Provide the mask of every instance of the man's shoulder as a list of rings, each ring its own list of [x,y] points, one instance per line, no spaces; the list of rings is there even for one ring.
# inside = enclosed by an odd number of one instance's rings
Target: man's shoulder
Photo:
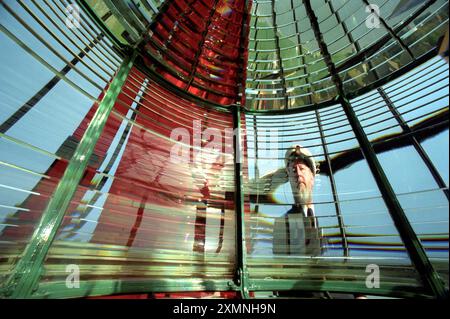
[[[281,224],[279,223],[286,224],[287,221],[288,222],[301,219],[303,220],[304,218],[304,216],[302,212],[294,208],[291,208],[290,210],[283,214],[279,216],[274,218],[275,224]]]
[[[302,208],[296,205],[292,205],[292,207],[285,213],[285,217],[287,214],[288,216],[295,215],[304,215]]]

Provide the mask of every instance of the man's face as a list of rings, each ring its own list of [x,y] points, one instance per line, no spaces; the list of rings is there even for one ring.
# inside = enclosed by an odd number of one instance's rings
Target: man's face
[[[314,184],[314,175],[310,168],[302,159],[297,159],[288,163],[288,173],[294,197],[297,204],[307,205],[312,203],[312,192]]]

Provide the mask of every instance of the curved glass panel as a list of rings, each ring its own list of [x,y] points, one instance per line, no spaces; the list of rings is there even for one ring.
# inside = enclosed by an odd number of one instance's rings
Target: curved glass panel
[[[408,68],[417,59],[428,53],[439,45],[440,38],[445,34],[448,23],[448,1],[370,1],[371,7],[366,6],[363,1],[336,0],[330,1],[311,1],[312,8],[319,24],[321,34],[344,85],[345,91],[350,94],[368,89],[380,81],[385,82],[392,74]],[[309,16],[302,1],[263,1],[254,0],[250,25],[248,70],[246,96],[248,109],[257,110],[287,109],[303,107],[332,100],[337,94],[330,78],[330,74],[311,25]],[[373,7],[376,13],[370,12]]]
[[[176,291],[181,282],[195,290],[208,290],[206,285],[226,286],[234,275],[235,249],[235,219],[233,202],[229,197],[234,191],[234,180],[233,151],[228,137],[224,148],[223,140],[231,125],[231,114],[203,109],[191,102],[181,99],[145,76],[138,69],[132,69],[97,145],[93,157],[102,159],[98,167],[87,169],[70,204],[45,263],[41,286],[56,285],[65,278],[64,269],[69,264],[76,264],[85,280],[83,292],[91,286],[98,294],[127,291],[127,286],[139,285],[149,291]],[[116,291],[107,290],[120,281],[124,288]]]
[[[103,99],[103,90],[113,78],[122,60],[114,51],[111,43],[99,29],[93,26],[89,20],[81,21],[79,27],[71,29],[66,27],[64,8],[58,3],[43,1],[29,1],[25,2],[5,1],[1,4],[0,14],[1,26],[0,41],[2,46],[0,66],[1,70],[0,85],[1,104],[0,111],[0,253],[0,283],[4,283],[26,246],[32,239],[33,233],[66,169],[69,162],[86,129],[86,121],[93,117],[92,109]],[[98,158],[93,158],[90,164],[94,166]]]
[[[0,1],[0,287],[1,298],[67,298],[121,294],[143,294],[144,298],[219,297],[225,298],[248,297],[352,298],[362,294],[393,297],[442,297],[448,287],[448,94],[448,0],[380,0],[248,0],[111,0],[99,1],[45,0],[15,1]],[[381,270],[380,287],[367,285],[368,273],[375,268]],[[68,284],[68,272],[79,273],[79,280]]]
[[[107,0],[103,1],[87,0],[84,5],[85,14],[92,12],[107,28],[121,44],[130,44],[134,45],[140,41],[142,33],[144,33],[154,18],[160,11],[163,1],[159,0],[127,0],[123,1]],[[67,6],[70,2],[66,2],[63,6]]]
[[[420,281],[382,198],[349,124],[340,105],[317,111],[305,112],[293,115],[265,116],[247,116],[248,146],[248,163],[249,179],[245,186],[251,208],[250,223],[252,243],[248,259],[250,282],[256,287],[270,287],[274,290],[315,290],[319,287],[327,287],[332,291],[347,291],[345,284],[351,285],[354,292],[363,292],[365,288],[365,272],[368,265],[375,264],[390,271],[384,274],[383,285],[392,295],[397,290],[420,289]],[[320,172],[315,176],[310,201],[301,196],[297,199],[295,194],[307,192],[307,186],[292,186],[289,181],[290,175],[284,160],[286,151],[292,144],[299,144],[303,148],[307,148],[320,168]],[[316,225],[310,231],[318,230],[319,243],[315,252],[313,240],[306,245],[306,251],[298,251],[294,243],[298,241],[291,221],[300,202],[305,216],[312,212]],[[286,296],[281,291],[279,296]],[[305,226],[306,235],[309,229]]]
[[[176,1],[169,2],[164,13],[157,16],[149,32],[148,40],[144,45],[143,49],[153,61],[146,61],[147,66],[153,68],[168,81],[180,88],[203,99],[223,105],[227,105],[242,102],[244,79],[241,75],[244,67],[246,53],[245,48],[243,24],[246,18],[246,2],[241,0],[237,1],[208,0],[194,1]]]
[[[407,75],[361,98],[353,105],[366,133],[369,137],[390,182],[412,226],[430,259],[448,286],[448,229],[449,217],[448,194],[448,169],[442,167],[448,163],[448,153],[432,159],[423,144],[430,145],[438,138],[448,134],[448,65],[440,58],[434,58]],[[367,107],[373,100],[379,106],[375,109]]]

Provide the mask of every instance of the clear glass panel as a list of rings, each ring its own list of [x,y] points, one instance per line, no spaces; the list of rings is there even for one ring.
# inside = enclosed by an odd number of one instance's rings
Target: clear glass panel
[[[179,97],[147,78],[138,69],[133,69],[118,100],[94,151],[98,164],[88,168],[74,196],[46,261],[43,282],[49,283],[59,280],[67,264],[76,263],[80,268],[80,275],[95,282],[120,282],[124,285],[133,285],[139,282],[150,291],[173,291],[183,281],[184,289],[205,290],[198,282],[219,282],[218,290],[233,278],[235,266],[235,220],[233,199],[234,187],[234,171],[232,141],[232,118],[230,113],[207,110]],[[197,153],[201,146],[203,152]]]
[[[315,0],[310,2],[320,28],[314,31],[303,1],[254,0],[248,20],[244,22],[246,1],[182,1],[138,0],[77,2],[82,15],[79,28],[67,26],[68,5],[75,2],[63,0],[1,1],[0,124],[0,286],[11,274],[56,189],[125,55],[124,43],[140,53],[114,106],[63,219],[46,258],[34,297],[78,297],[119,293],[193,291],[223,291],[234,289],[238,252],[236,248],[236,208],[232,113],[225,107],[246,101],[241,122],[245,139],[243,153],[244,219],[250,277],[249,289],[258,291],[251,296],[293,296],[283,290],[321,291],[367,293],[367,266],[374,263],[382,268],[381,288],[376,294],[394,296],[423,295],[423,288],[373,177],[342,106],[333,104],[338,92],[318,42],[326,45],[358,118],[410,222],[438,273],[448,283],[448,161],[448,75],[448,65],[443,58],[431,58],[448,29],[448,1],[371,0],[380,10],[381,24],[371,28],[367,23],[371,14],[360,0]],[[83,289],[67,289],[65,282],[69,265],[80,267]],[[268,111],[302,108],[299,112],[253,113],[246,110]],[[248,42],[243,33],[246,22],[250,25]],[[315,31],[323,34],[317,41]],[[107,36],[100,31],[107,27]]]
[[[326,284],[336,290],[342,289],[342,280],[348,281],[354,292],[362,288],[365,268],[371,261],[389,270],[384,279],[390,290],[404,286],[420,287],[420,282],[369,169],[341,107],[335,106],[315,112],[304,112],[291,115],[263,116],[246,116],[249,179],[244,188],[249,197],[248,202],[251,208],[250,222],[251,244],[248,259],[251,282],[258,287],[270,287],[274,290],[294,289],[308,289]],[[307,178],[303,186],[291,186],[289,180],[290,172],[286,170],[285,153],[292,144],[298,144],[310,151],[316,163],[320,164],[320,171],[311,185]],[[310,214],[316,224],[308,224]]]
[[[110,43],[98,29],[90,27],[92,22],[85,18],[78,28],[70,29],[66,27],[63,6],[61,11],[59,2],[51,3],[46,1],[26,2],[4,1],[0,13],[2,28],[0,39],[2,44],[0,70],[0,94],[1,98],[0,117],[0,243],[0,283],[6,280],[30,239],[49,202],[54,195],[55,190],[86,128],[86,123],[93,115],[92,108],[101,99],[103,89],[112,79],[122,60],[113,50]]]
[[[432,159],[422,144],[426,144],[431,153],[437,140],[444,138],[446,131],[448,136],[448,72],[448,65],[436,57],[419,68],[379,90],[368,94],[368,98],[362,97],[353,103],[356,112],[377,153],[380,162],[414,230],[418,236],[428,256],[448,286],[448,222],[449,218],[448,191],[448,169],[445,165],[448,160],[448,152],[437,159],[435,153]],[[377,115],[370,116],[371,119],[380,118],[375,124],[366,117],[371,113],[371,102],[380,102],[384,109]],[[370,133],[374,128],[384,134],[379,136]],[[446,180],[446,184],[440,185],[440,179]],[[388,128],[395,128],[395,132],[390,132]],[[393,125],[387,124],[390,122],[398,123]]]
[[[449,182],[449,152],[442,152],[442,145],[448,145],[449,139],[449,130],[447,129],[442,132],[428,139],[421,141],[421,144],[430,158],[442,177],[448,188]]]
[[[384,82],[404,67],[409,67],[415,59],[431,52],[439,44],[439,40],[445,33],[448,22],[447,1],[441,0],[431,4],[416,2],[379,0],[370,2],[378,10],[382,20],[372,14],[362,1],[311,1],[314,13],[318,20],[320,31],[333,61],[344,83],[345,91],[352,95],[365,90],[378,81]],[[253,3],[249,48],[256,51],[250,53],[247,82],[247,109],[284,109],[287,105],[278,101],[278,92],[287,90],[290,100],[297,99],[299,101],[289,101],[287,107],[292,108],[305,107],[315,103],[329,102],[337,94],[330,89],[332,85],[323,85],[324,80],[331,77],[320,50],[305,7],[301,1],[275,1],[275,17],[272,8],[272,1],[258,0]],[[286,82],[278,81],[275,88],[277,93],[270,93],[260,96],[255,101],[255,89],[259,79],[277,74],[280,80],[281,65],[285,69]],[[255,65],[255,57],[268,52],[272,54],[270,61],[264,65]],[[296,81],[300,76],[305,83],[301,89]],[[278,47],[281,53],[281,64],[276,54]],[[297,98],[308,93],[311,98]],[[372,19],[377,23],[371,27]],[[324,90],[331,91],[324,94]]]

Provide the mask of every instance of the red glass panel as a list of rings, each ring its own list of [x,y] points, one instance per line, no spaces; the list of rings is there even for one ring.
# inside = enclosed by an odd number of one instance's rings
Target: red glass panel
[[[246,62],[239,55],[246,50],[246,43],[242,43],[242,24],[245,1],[241,0],[232,1],[228,0],[206,0],[185,2],[180,0],[175,0],[169,4],[165,14],[157,17],[153,33],[149,41],[158,43],[161,48],[166,44],[167,50],[160,50],[159,53],[173,71],[158,69],[159,73],[170,82],[182,88],[181,82],[192,84],[186,88],[188,92],[210,101],[225,105],[236,103],[243,98],[238,95],[237,84],[242,84],[245,79],[240,73],[245,72]],[[183,79],[172,72],[188,74],[188,78]],[[155,55],[155,51],[147,46],[148,53]]]

